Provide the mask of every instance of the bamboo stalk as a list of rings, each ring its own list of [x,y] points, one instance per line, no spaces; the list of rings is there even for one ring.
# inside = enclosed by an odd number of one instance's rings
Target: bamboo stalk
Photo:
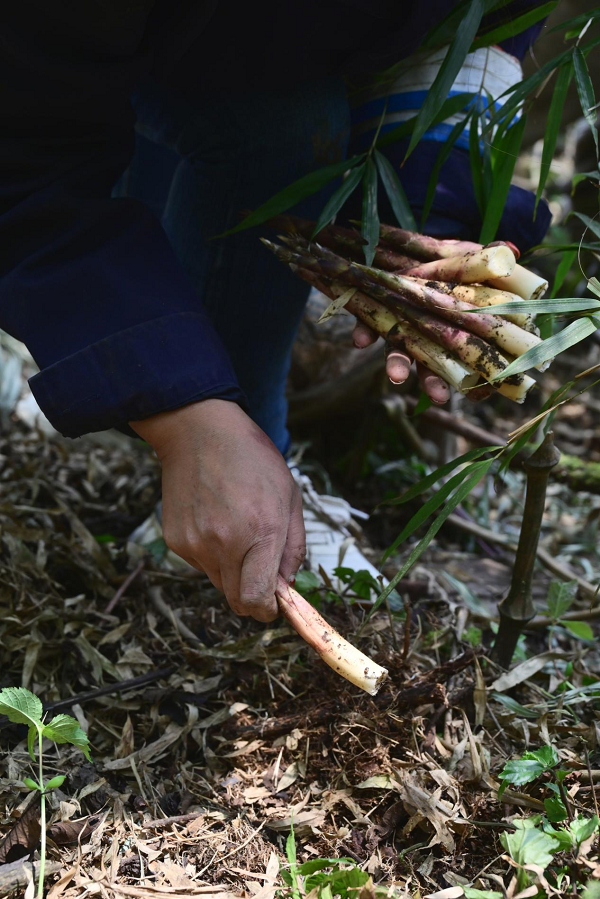
[[[502,304],[516,301],[521,302],[522,298],[518,295],[489,286],[474,284],[450,284],[439,288],[462,301],[478,307]],[[504,313],[502,317],[527,330],[531,333],[536,333],[533,315],[525,313]]]
[[[318,653],[322,660],[340,675],[369,694],[376,695],[380,687],[388,676],[388,671],[374,662],[367,656],[347,641],[295,590],[281,577],[279,577],[276,592],[279,609],[299,635]]]
[[[479,380],[477,374],[437,344],[412,327],[385,306],[363,292],[357,290],[345,304],[345,309],[385,339],[405,350],[411,357],[425,365],[460,393],[465,393],[475,387]],[[334,282],[325,282],[312,272],[292,265],[292,269],[301,277],[333,300],[348,292],[344,285]]]
[[[455,240],[442,240],[381,223],[380,228],[380,235],[382,239],[396,249],[422,260],[427,261],[467,254],[481,249],[482,245],[475,242]]]
[[[468,254],[430,261],[414,267],[406,273],[426,280],[433,279],[440,281],[456,281],[462,283],[476,283],[510,276],[515,268],[516,261],[512,250],[505,245],[487,247]]]

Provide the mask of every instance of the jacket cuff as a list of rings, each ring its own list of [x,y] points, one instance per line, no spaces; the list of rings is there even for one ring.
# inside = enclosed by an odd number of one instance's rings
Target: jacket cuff
[[[234,401],[245,407],[244,396],[238,385],[230,360],[218,342],[210,339],[205,314],[182,312],[152,319],[111,335],[47,367],[30,379],[29,384],[40,406],[54,427],[66,437],[78,437],[89,432],[117,428],[126,429],[127,422],[141,420],[154,414],[208,398],[219,398]]]

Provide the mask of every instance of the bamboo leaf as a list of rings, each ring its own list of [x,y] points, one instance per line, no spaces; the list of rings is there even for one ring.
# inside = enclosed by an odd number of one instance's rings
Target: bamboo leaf
[[[470,314],[493,314],[504,315],[512,313],[531,313],[535,314],[542,313],[571,313],[585,311],[595,311],[600,309],[600,301],[590,298],[560,298],[558,299],[547,299],[514,301],[466,310]]]
[[[378,186],[377,167],[370,156],[366,163],[363,186],[362,222],[361,233],[366,242],[364,249],[365,261],[367,266],[371,266],[373,262],[376,248],[379,241],[379,233],[380,227],[377,198]]]
[[[439,47],[450,42],[461,26],[465,15],[468,10],[470,4],[470,0],[463,0],[463,2],[457,3],[445,17],[430,30],[423,40],[422,45],[425,48],[430,48]],[[484,15],[499,5],[497,0],[487,0],[484,4]]]
[[[486,446],[472,449],[439,467],[431,473],[418,481],[418,483],[410,487],[398,497],[385,501],[385,505],[392,504],[403,504],[411,500],[420,495],[460,465],[466,464],[481,457],[486,452],[498,451],[498,446]]]
[[[311,236],[312,241],[322,228],[329,224],[353,192],[360,182],[365,172],[365,162],[352,169],[340,186],[330,198],[324,207],[321,213]]]
[[[502,215],[510,187],[512,177],[522,141],[527,117],[523,115],[519,121],[510,127],[502,137],[500,143],[494,146],[496,158],[492,169],[493,179],[491,192],[487,200],[479,239],[481,243],[486,244],[494,240]]]
[[[566,29],[572,30],[581,26],[585,26],[590,19],[600,18],[600,7],[591,10],[587,13],[584,13],[560,23],[548,31],[549,35],[559,30],[563,31]]]
[[[472,471],[469,477],[461,484],[450,498],[441,512],[432,523],[425,535],[412,550],[407,560],[375,601],[369,614],[366,619],[367,622],[381,604],[389,595],[399,582],[413,566],[434,538],[448,517],[482,479],[487,473],[495,459],[491,458],[484,463],[477,471]]]
[[[445,142],[443,144],[437,157],[430,176],[424,201],[421,219],[421,230],[425,230],[425,224],[431,210],[440,173],[442,167],[448,158],[456,142],[467,126],[471,113],[470,111],[464,120],[457,122],[453,127]]]
[[[551,293],[551,299],[555,298],[574,262],[577,257],[577,250],[570,250],[563,253],[562,257],[556,270],[554,281]]]
[[[446,99],[469,51],[478,29],[485,10],[484,0],[471,0],[466,9],[440,68],[433,83],[429,89],[425,100],[418,114],[406,155],[408,157],[429,127]]]
[[[534,213],[534,218],[550,170],[555,150],[567,92],[573,72],[572,66],[569,62],[559,70],[547,116],[540,167],[540,173],[536,195]]]
[[[533,347],[516,359],[500,374],[491,379],[493,381],[524,372],[553,358],[584,339],[597,330],[597,324],[590,316],[575,320],[560,332],[545,340],[540,344]]]
[[[476,201],[480,214],[483,219],[484,205],[483,176],[482,165],[482,160],[480,148],[480,113],[478,104],[472,117],[469,132],[469,151],[471,175]]]
[[[280,191],[243,219],[238,225],[215,236],[223,237],[264,223],[292,207],[307,197],[317,192],[333,180],[362,161],[365,155],[364,153],[321,168],[302,177]]]
[[[594,235],[600,239],[600,221],[585,214],[578,212],[572,213],[583,222],[586,226]],[[598,249],[596,246],[596,250]]]
[[[573,49],[573,65],[578,94],[582,111],[591,129],[595,144],[597,158],[599,154],[598,133],[596,125],[596,115],[595,106],[596,104],[592,82],[588,70],[585,58],[580,48],[576,46]]]
[[[431,123],[431,126],[438,124],[448,118],[464,110],[475,98],[478,95],[474,93],[462,93],[450,97],[443,103],[439,111]],[[376,144],[377,148],[380,149],[406,137],[411,134],[417,120],[417,116],[414,116],[379,137]]]
[[[489,460],[481,460],[470,464],[456,474],[440,487],[434,494],[412,517],[401,532],[385,552],[382,559],[382,565],[395,550],[417,530],[442,504],[452,492],[456,488],[468,477],[472,475],[482,467],[488,466]]]
[[[389,161],[383,154],[376,150],[374,154],[379,173],[395,216],[400,226],[409,230],[416,231],[417,227],[411,208],[401,183],[392,165]]]
[[[558,0],[550,0],[550,1],[515,18],[510,21],[505,23],[486,33],[474,41],[471,48],[471,52],[483,47],[487,47],[496,44],[521,33],[547,16],[555,9],[558,4]]]

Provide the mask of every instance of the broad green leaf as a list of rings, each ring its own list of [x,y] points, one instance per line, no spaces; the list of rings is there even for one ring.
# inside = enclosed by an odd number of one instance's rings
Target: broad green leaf
[[[29,789],[34,790],[38,790],[40,789],[38,783],[34,780],[33,779],[28,777],[24,777],[23,782]]]
[[[553,284],[550,296],[552,299],[555,298],[578,255],[578,251],[575,249],[564,252],[557,267]]]
[[[542,820],[542,827],[543,831],[551,836],[560,844],[560,851],[567,851],[573,848],[575,844],[574,836],[568,829],[564,827],[557,830],[548,820]]]
[[[322,228],[329,224],[359,184],[365,171],[365,164],[363,163],[352,169],[339,187],[325,205],[321,213],[311,236],[312,241]]]
[[[432,541],[448,517],[484,477],[494,461],[493,458],[484,461],[483,466],[472,472],[468,478],[461,484],[450,498],[443,509],[430,526],[427,532],[410,553],[408,558],[378,597],[365,620],[365,624],[394,589],[399,581],[405,576]]]
[[[361,233],[366,242],[364,249],[365,261],[367,266],[371,266],[373,262],[377,245],[379,241],[380,222],[379,222],[377,197],[378,187],[377,167],[370,156],[366,163],[363,184],[363,193],[362,214]]]
[[[559,622],[565,627],[575,636],[579,639],[590,641],[594,639],[594,633],[591,627],[588,623],[581,621],[566,620]]]
[[[589,216],[583,213],[575,212],[574,215],[578,218],[586,225],[588,229],[592,231],[594,235],[600,239],[600,221]]]
[[[527,819],[515,819],[512,824],[517,828],[513,833],[505,832],[500,835],[500,841],[515,862],[520,865],[536,865],[545,869],[551,862],[555,853],[560,850],[560,842],[555,838],[534,826],[527,826]]]
[[[474,42],[471,48],[471,52],[483,47],[486,47],[497,44],[513,36],[520,34],[547,16],[555,9],[558,4],[558,0],[550,0],[550,1],[527,12],[514,18],[477,38]]]
[[[470,314],[494,314],[503,315],[513,313],[529,312],[533,314],[546,313],[558,314],[563,313],[572,313],[584,311],[594,312],[600,308],[600,301],[592,298],[561,298],[559,299],[547,299],[515,301],[466,310]]]
[[[581,899],[600,899],[600,881],[593,881],[589,880],[581,894]]]
[[[484,217],[479,238],[481,243],[486,244],[494,240],[502,215],[510,187],[512,177],[522,142],[527,116],[523,115],[518,121],[509,128],[498,142],[494,139],[492,173],[493,177],[491,193],[486,201]]]
[[[567,827],[573,835],[577,844],[580,845],[591,836],[598,829],[599,823],[598,817],[594,815],[589,818],[578,815]]]
[[[60,714],[51,720],[48,724],[43,727],[43,736],[59,744],[67,743],[72,745],[79,749],[86,757],[89,761],[90,757],[89,741],[87,736],[80,726],[76,719],[66,714]]]
[[[557,823],[565,820],[568,816],[567,810],[562,800],[558,797],[552,797],[544,799],[544,806],[548,819],[552,822]]]
[[[392,500],[386,501],[386,504],[401,504],[411,500],[425,491],[439,480],[461,465],[468,463],[479,458],[487,452],[498,452],[498,446],[489,446],[472,449],[439,467],[433,472],[420,480],[419,482],[408,489],[398,497]]]
[[[548,592],[547,603],[547,611],[550,618],[557,620],[570,608],[577,594],[578,588],[578,582],[575,580],[565,582],[555,580],[551,582]]]
[[[425,224],[429,215],[433,203],[441,169],[448,158],[456,142],[467,126],[471,113],[470,111],[465,118],[454,125],[448,137],[443,143],[432,170],[428,183],[421,216],[421,230],[425,231]]]
[[[503,787],[508,784],[519,785],[527,784],[533,781],[538,777],[546,770],[546,766],[538,760],[532,759],[507,760],[500,776],[503,782]]]
[[[573,72],[571,63],[566,63],[559,70],[550,105],[546,119],[539,178],[535,201],[534,218],[549,173],[554,155],[565,103],[567,92]]]
[[[382,565],[392,553],[420,527],[443,503],[456,487],[460,485],[466,478],[471,477],[480,470],[489,468],[490,460],[483,460],[471,463],[456,474],[440,487],[434,494],[412,517],[398,536],[383,554]]]
[[[362,153],[347,160],[343,160],[321,168],[302,177],[276,194],[247,216],[236,226],[216,236],[223,237],[262,224],[294,206],[302,200],[320,190],[334,179],[340,176],[363,160],[366,154]]]
[[[559,758],[556,749],[551,745],[545,745],[537,750],[532,750],[524,752],[522,758],[526,760],[533,760],[537,761],[544,766],[544,770],[548,770],[559,763]]]
[[[485,10],[485,3],[481,0],[471,0],[466,9],[443,61],[433,83],[429,89],[425,100],[417,116],[406,156],[410,154],[430,126],[449,93],[469,51],[478,29]]]
[[[43,706],[41,700],[27,689],[20,687],[5,687],[0,692],[0,714],[6,715],[12,723],[18,723],[36,727],[40,724],[43,713]]]
[[[585,58],[580,48],[576,45],[573,49],[573,66],[576,84],[581,107],[583,114],[591,129],[595,144],[597,158],[599,153],[598,133],[596,125],[596,103],[593,86],[588,70]]]
[[[490,380],[496,380],[508,377],[512,375],[524,372],[554,358],[567,349],[583,340],[596,331],[598,327],[591,317],[584,317],[574,321],[561,331],[528,350],[516,359],[498,376]]]
[[[313,572],[306,570],[302,570],[297,573],[295,580],[294,588],[306,598],[309,594],[313,592],[321,586],[320,578]]]
[[[383,154],[376,150],[374,154],[378,170],[392,209],[397,220],[401,227],[415,231],[417,227],[414,216],[402,185],[391,163]]]
[[[341,864],[346,864],[350,865],[354,864],[352,859],[344,857],[334,859],[324,858],[313,859],[298,865],[297,870],[298,874],[302,876],[307,876],[328,867],[337,867]]]
[[[448,98],[444,103],[440,109],[431,125],[439,124],[441,122],[461,111],[465,110],[477,95],[473,93],[461,93]],[[400,124],[395,128],[388,131],[379,137],[376,144],[378,149],[387,146],[405,138],[412,133],[414,127],[417,120],[417,115]]]
[[[61,775],[57,775],[49,780],[44,786],[44,790],[47,791],[60,787],[64,782],[67,776]]]

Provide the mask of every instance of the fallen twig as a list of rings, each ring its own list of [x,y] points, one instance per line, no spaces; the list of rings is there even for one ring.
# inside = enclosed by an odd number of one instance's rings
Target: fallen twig
[[[134,570],[129,574],[121,585],[117,590],[115,594],[108,604],[105,610],[105,614],[110,614],[125,593],[128,588],[135,579],[141,572],[145,566],[146,561],[143,557],[138,563]]]

